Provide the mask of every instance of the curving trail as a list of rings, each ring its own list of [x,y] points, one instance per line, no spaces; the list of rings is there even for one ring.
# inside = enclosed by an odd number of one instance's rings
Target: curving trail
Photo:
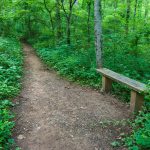
[[[113,128],[103,128],[99,123],[100,121],[107,120],[120,120],[128,116],[127,110],[128,108],[114,98],[108,95],[102,95],[96,91],[89,88],[84,88],[80,86],[60,78],[55,72],[51,70],[47,70],[45,66],[41,62],[34,52],[34,50],[28,45],[24,44],[25,64],[25,75],[23,81],[23,88],[21,93],[19,97],[14,101],[18,104],[15,108],[16,118],[16,126],[14,130],[14,136],[17,143],[23,150],[111,150],[110,142],[112,142],[116,132]]]

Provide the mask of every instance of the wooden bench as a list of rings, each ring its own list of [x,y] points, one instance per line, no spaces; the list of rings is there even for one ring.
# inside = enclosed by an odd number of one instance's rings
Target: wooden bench
[[[132,112],[136,112],[140,110],[143,105],[144,101],[144,95],[140,93],[143,93],[146,89],[146,85],[144,84],[129,78],[117,73],[105,68],[100,68],[102,69],[97,69],[97,72],[102,74],[102,91],[107,93],[111,91],[112,86],[112,82],[115,81],[121,83],[125,85],[131,89],[131,95],[130,108]]]

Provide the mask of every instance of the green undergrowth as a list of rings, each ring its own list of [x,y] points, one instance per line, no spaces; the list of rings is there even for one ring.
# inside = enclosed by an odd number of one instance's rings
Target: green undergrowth
[[[142,111],[140,111],[138,115],[134,118],[126,120],[120,121],[118,123],[119,125],[119,126],[117,125],[116,127],[122,130],[122,132],[117,136],[116,140],[111,143],[111,144],[114,148],[116,147],[118,148],[123,147],[127,147],[128,149],[129,150],[149,150],[150,148],[150,112],[148,108],[146,107],[144,107]],[[111,121],[111,123],[109,124],[107,124],[107,128],[110,124],[111,125],[115,126]],[[128,134],[127,132],[128,130]],[[116,125],[116,122],[115,123]]]
[[[149,150],[150,148],[150,82],[148,82],[147,91],[144,92],[146,92],[145,107],[143,107],[142,111],[139,111],[139,114],[136,114],[136,117],[131,119],[119,121],[118,124],[117,124],[116,120],[114,125],[113,122],[108,123],[104,126],[112,125],[114,126],[119,124],[119,128],[123,130],[116,140],[111,143],[112,146],[115,147],[119,148],[122,147],[126,147],[130,150]],[[126,131],[127,129],[128,133]]]
[[[23,61],[23,57],[22,53],[21,46],[19,43],[19,42],[12,38],[8,38],[0,37],[0,149],[9,150],[14,145],[14,141],[11,136],[12,136],[12,132],[11,134],[12,129],[14,126],[13,118],[14,116],[10,110],[10,109],[13,105],[11,101],[11,99],[19,93],[21,86],[20,81],[23,69],[22,67]]]
[[[100,85],[100,80],[99,76],[96,72],[95,69],[95,65],[94,56],[92,50],[88,50],[86,53],[84,50],[76,51],[78,50],[74,51],[74,47],[69,47],[66,45],[62,45],[62,46],[54,48],[44,48],[38,49],[37,47],[37,53],[48,66],[49,67],[51,67],[58,71],[59,74],[62,75],[72,81],[75,81],[83,84],[84,85],[89,85],[93,87],[98,88]]]
[[[81,45],[80,41],[77,41],[76,43],[69,46],[61,42],[56,46],[51,47],[49,43],[51,41],[44,37],[42,38],[41,36],[41,38],[35,41],[33,39],[29,41],[34,47],[36,49],[37,53],[41,59],[45,62],[49,68],[54,68],[61,75],[69,79],[69,80],[77,82],[83,85],[91,86],[92,87],[98,89],[100,89],[101,85],[101,77],[96,71],[96,65],[94,45],[90,48],[85,47]],[[112,50],[111,51],[111,46],[109,46],[108,43],[104,44],[104,49],[105,49],[103,59],[104,63],[104,67],[105,67],[122,74],[131,78],[135,79],[144,83],[148,83],[147,82],[150,77],[150,73],[149,66],[150,68],[150,63],[148,59],[145,59],[144,55],[140,54],[137,56],[132,54],[124,48],[125,49],[119,51],[118,47],[116,51]],[[130,90],[126,87],[117,83],[113,83],[113,93],[119,97],[121,99],[126,102],[130,102],[129,101]],[[124,47],[126,46],[122,44],[121,50]]]
[[[141,111],[134,121],[132,121],[130,125],[132,129],[132,131],[129,136],[124,139],[125,143],[125,144],[129,149],[130,150],[149,150],[150,148],[150,110],[149,110],[145,108],[143,111]]]
[[[128,148],[128,150],[149,150],[150,148],[150,110],[149,112],[148,108],[144,107],[142,111],[140,111],[138,115],[134,118],[130,119],[125,119],[118,121],[111,121],[107,120],[102,122],[99,122],[96,126],[98,125],[104,128],[109,128],[113,130],[113,132],[116,132],[117,136],[113,137],[116,139],[111,144],[113,148],[121,149]]]
[[[93,48],[86,48],[77,43],[73,45],[69,46],[62,43],[54,47],[49,46],[49,42],[46,39],[44,40],[39,39],[38,42],[36,39],[36,45],[34,40],[30,40],[36,51],[38,55],[44,62],[49,68],[53,68],[61,75],[69,79],[69,80],[77,82],[83,85],[87,85],[100,90],[101,84],[101,77],[96,71],[95,52]],[[145,58],[143,54],[141,53],[134,55],[127,50],[125,45],[122,44],[122,49],[125,49],[120,51],[119,48],[115,51],[110,49],[112,48],[107,45],[104,45],[105,50],[104,55],[104,66],[119,73],[147,84],[150,77],[150,69],[149,71],[150,64],[149,60]],[[146,94],[145,103],[148,111],[142,111],[139,115],[134,121],[130,121],[129,127],[132,128],[132,132],[124,138],[124,143],[128,149],[135,150],[147,150],[147,146],[149,149],[150,131],[149,113],[150,103],[150,94]],[[126,102],[129,102],[130,94],[130,90],[126,87],[116,83],[113,83],[113,93]],[[115,141],[113,144],[119,146]],[[147,92],[149,93],[150,87]]]

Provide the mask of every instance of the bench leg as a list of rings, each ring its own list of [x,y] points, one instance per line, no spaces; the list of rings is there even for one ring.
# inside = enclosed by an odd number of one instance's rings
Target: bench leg
[[[110,93],[109,92],[111,91],[112,85],[112,80],[104,76],[102,76],[102,92]]]
[[[142,107],[144,102],[144,96],[135,91],[131,91],[131,95],[130,106],[130,110],[133,112],[139,112],[137,111],[141,110]]]

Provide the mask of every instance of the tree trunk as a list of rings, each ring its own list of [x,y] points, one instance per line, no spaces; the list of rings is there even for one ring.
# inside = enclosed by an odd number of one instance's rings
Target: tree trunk
[[[31,17],[29,13],[28,18],[28,36],[29,38],[32,34],[31,23]]]
[[[71,24],[72,12],[73,4],[72,6],[72,1],[70,1],[69,6],[69,13],[67,19],[67,44],[70,45],[71,43]]]
[[[145,21],[146,21],[149,11],[149,1],[147,0],[145,2]]]
[[[94,5],[94,10],[95,26],[95,40],[96,54],[96,58],[97,68],[101,68],[102,66],[102,24],[101,9],[101,0],[95,0]]]
[[[135,0],[134,11],[134,19],[135,19],[137,11],[137,6],[138,0]]]
[[[135,0],[134,10],[133,23],[133,30],[135,30],[135,25],[137,12],[137,8],[138,0]]]
[[[126,17],[126,26],[125,27],[126,35],[128,35],[129,29],[129,23],[130,15],[131,7],[130,9],[131,0],[127,0],[127,4]]]
[[[61,20],[60,11],[59,4],[59,0],[56,0],[56,19],[57,23],[56,21],[57,25],[57,39],[59,40],[62,36],[62,31]]]
[[[90,46],[90,21],[91,7],[91,2],[89,2],[87,6],[88,10],[88,14],[87,25],[88,39],[88,46]]]
[[[67,44],[70,45],[71,44],[71,40],[70,35],[71,37],[71,31],[70,27],[71,23],[71,18],[70,16],[67,20]]]
[[[67,22],[67,44],[70,45],[71,43],[71,24],[72,14],[73,6],[78,4],[77,1],[78,0],[69,0],[69,10],[68,14],[67,12],[64,5],[64,0],[61,0],[62,5],[61,6],[65,14],[65,15]]]
[[[52,13],[51,10],[49,10],[48,6],[47,8],[46,0],[44,0],[44,5],[47,12],[48,12],[51,25],[53,35],[55,38],[55,32],[54,29],[55,31],[54,22],[52,17]]]

